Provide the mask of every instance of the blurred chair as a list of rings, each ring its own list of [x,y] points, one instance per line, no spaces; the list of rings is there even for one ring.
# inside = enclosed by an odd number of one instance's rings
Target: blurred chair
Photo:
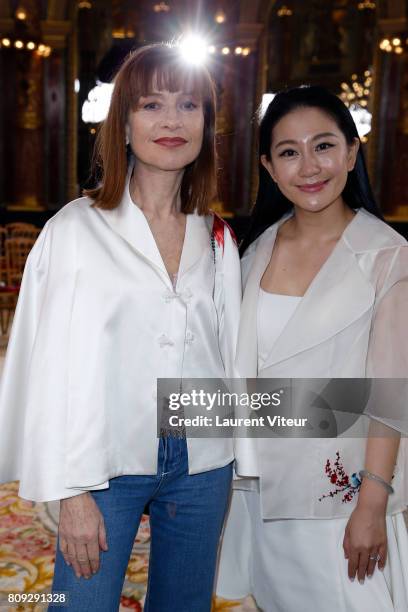
[[[41,230],[35,226],[36,225],[20,222],[15,222],[13,223],[9,223],[4,226],[6,230],[8,238],[24,238],[31,239],[35,240],[38,236]]]
[[[11,318],[16,306],[18,292],[18,288],[13,288],[8,286],[8,279],[9,277],[7,268],[6,245],[6,241],[8,237],[8,232],[4,226],[0,226],[0,330],[2,338],[6,335],[10,325]]]
[[[28,255],[33,246],[39,231],[35,226],[21,228],[21,225],[26,226],[26,224],[8,224],[13,226],[20,225],[17,229],[12,230],[26,232],[31,237],[4,237],[4,231],[6,231],[6,235],[11,235],[4,228],[0,228],[0,246],[3,250],[0,255],[1,259],[1,267],[0,272],[1,276],[0,289],[0,329],[2,337],[7,334],[16,305],[20,286],[25,264]]]
[[[15,310],[17,302],[18,296],[18,288],[8,288],[0,287],[0,327],[1,337],[6,337],[9,330],[11,320]]]
[[[8,280],[6,276],[6,271],[5,273],[7,262],[6,264],[6,259],[5,242],[8,236],[7,230],[4,226],[0,226],[0,285],[6,285]]]
[[[35,238],[31,237],[14,237],[5,239],[6,263],[6,268],[7,286],[19,288],[23,273],[26,260],[35,242]]]

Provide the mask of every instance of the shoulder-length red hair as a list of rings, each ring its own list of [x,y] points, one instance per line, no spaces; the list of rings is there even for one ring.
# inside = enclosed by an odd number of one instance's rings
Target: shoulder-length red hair
[[[207,69],[202,66],[191,66],[182,60],[177,47],[161,43],[142,47],[131,54],[122,65],[114,80],[114,88],[107,118],[101,126],[96,140],[93,161],[94,171],[100,175],[100,184],[92,189],[84,190],[83,194],[94,200],[94,205],[103,209],[113,209],[117,207],[122,197],[125,186],[128,166],[128,157],[125,141],[126,135],[125,131],[129,113],[136,108],[140,97],[150,93],[154,87],[172,92],[188,91],[200,96],[202,101],[204,114],[204,129],[202,146],[198,158],[185,168],[180,190],[181,202],[181,211],[187,214],[195,211],[199,214],[207,214],[211,200],[216,194],[215,108],[216,100],[214,83]]]

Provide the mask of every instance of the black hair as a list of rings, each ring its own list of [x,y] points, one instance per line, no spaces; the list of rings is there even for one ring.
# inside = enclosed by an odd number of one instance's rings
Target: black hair
[[[347,143],[351,145],[358,136],[356,125],[347,107],[335,94],[320,86],[303,86],[278,92],[269,105],[261,121],[259,131],[259,160],[263,154],[270,160],[270,153],[273,128],[281,118],[298,108],[306,107],[320,109],[333,119],[345,137]],[[259,161],[259,183],[256,200],[251,215],[249,229],[242,242],[240,248],[241,255],[251,243],[268,227],[279,220],[282,216],[293,208],[293,204],[283,195],[264,167]],[[348,173],[348,179],[342,194],[345,202],[350,208],[357,209],[362,207],[382,220],[382,215],[377,205],[371,188],[361,145],[358,151],[354,169]]]

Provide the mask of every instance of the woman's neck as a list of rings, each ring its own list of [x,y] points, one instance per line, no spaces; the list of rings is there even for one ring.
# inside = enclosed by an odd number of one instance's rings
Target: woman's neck
[[[355,213],[342,201],[338,203],[334,203],[323,210],[316,212],[306,211],[299,207],[294,206],[294,216],[285,224],[286,230],[291,238],[311,243],[320,242],[326,242],[339,239],[346,227],[353,218]]]
[[[180,188],[184,170],[172,171],[163,170],[142,164],[136,162],[134,168],[130,181],[129,189],[132,200],[144,213],[149,220],[158,219],[164,220],[171,216],[177,216],[180,212],[181,207]]]

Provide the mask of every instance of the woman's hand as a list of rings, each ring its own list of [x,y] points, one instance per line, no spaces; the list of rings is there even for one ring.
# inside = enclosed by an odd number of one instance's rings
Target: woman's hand
[[[354,580],[356,573],[359,581],[363,584],[365,576],[371,577],[375,569],[377,555],[379,555],[378,568],[382,571],[386,563],[387,551],[387,541],[385,511],[384,507],[361,505],[358,504],[351,515],[346,527],[343,545],[345,556],[348,561],[348,575],[351,580]]]
[[[348,574],[350,579],[354,580],[356,573],[360,582],[364,582],[365,575],[370,578],[373,573],[379,555],[378,568],[383,571],[386,562],[387,550],[386,515],[389,491],[379,482],[364,476],[361,486],[356,507],[352,513],[346,527],[343,545],[345,556],[348,561]],[[378,476],[387,483],[391,482],[396,462],[400,439],[400,434],[379,422],[371,419],[367,443],[364,469]]]
[[[79,495],[61,500],[60,505],[59,530],[59,544],[61,552],[67,564],[72,566],[78,578],[82,576],[88,578],[99,570],[99,549],[108,550],[103,516],[89,491]]]

